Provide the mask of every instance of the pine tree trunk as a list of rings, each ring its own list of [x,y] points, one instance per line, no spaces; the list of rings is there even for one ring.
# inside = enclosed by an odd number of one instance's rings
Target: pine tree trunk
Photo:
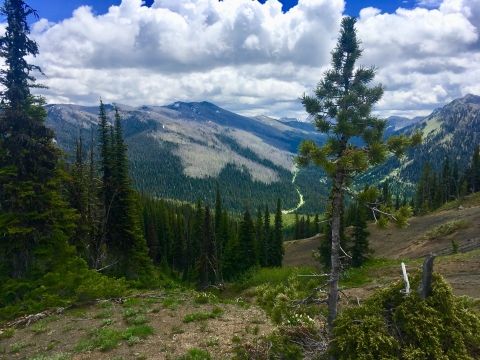
[[[333,199],[332,220],[331,224],[332,232],[331,270],[330,287],[328,301],[328,327],[330,342],[333,338],[334,322],[337,316],[338,291],[338,287],[340,268],[339,252],[340,250],[340,230],[341,222],[342,194],[343,174],[343,170],[339,164],[337,168],[334,181],[333,192]],[[330,356],[330,360],[335,360],[335,356]]]

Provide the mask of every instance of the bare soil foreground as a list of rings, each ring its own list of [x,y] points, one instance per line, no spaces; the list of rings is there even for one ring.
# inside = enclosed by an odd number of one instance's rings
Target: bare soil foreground
[[[198,296],[186,293],[175,295],[157,293],[144,298],[131,298],[122,303],[105,302],[92,306],[67,310],[63,314],[51,316],[24,328],[6,331],[0,337],[0,359],[79,360],[175,359],[186,354],[189,349],[196,348],[199,355],[193,359],[203,359],[201,351],[208,351],[212,359],[233,359],[235,346],[272,331],[273,327],[263,311],[240,301],[236,304],[213,303],[205,297],[206,303],[198,303]]]

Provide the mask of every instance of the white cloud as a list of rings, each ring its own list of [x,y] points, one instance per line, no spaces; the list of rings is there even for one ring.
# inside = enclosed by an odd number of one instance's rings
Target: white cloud
[[[47,77],[38,76],[39,80],[51,88],[42,92],[50,102],[71,102],[81,104],[96,104],[100,96],[107,102],[118,102],[134,105],[148,104],[161,105],[178,101],[210,101],[228,109],[251,115],[262,113],[274,116],[305,116],[297,97],[313,88],[330,62],[330,52],[335,45],[344,6],[343,0],[299,0],[299,4],[283,14],[279,0],[268,0],[263,4],[249,0],[156,0],[151,8],[141,6],[142,0],[122,0],[121,6],[111,6],[107,14],[96,16],[89,7],[79,7],[70,18],[54,25],[44,18],[33,25],[32,34],[40,45],[40,56],[30,61],[41,66]],[[360,63],[367,66],[374,64],[379,67],[377,80],[387,85],[387,92],[376,110],[381,114],[415,114],[424,113],[468,92],[480,93],[480,45],[478,30],[480,26],[480,0],[424,0],[413,10],[399,9],[393,14],[381,13],[379,9],[370,7],[362,10],[358,24],[358,33],[365,51]]]
[[[419,0],[418,2],[417,0],[417,5],[422,7],[433,8],[437,8],[442,2],[442,0]]]

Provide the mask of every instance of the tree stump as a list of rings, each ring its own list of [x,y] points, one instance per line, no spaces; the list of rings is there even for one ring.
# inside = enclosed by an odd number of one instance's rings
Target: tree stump
[[[418,288],[418,292],[420,297],[425,299],[431,295],[431,288],[433,272],[433,264],[436,254],[430,252],[426,257],[422,266],[422,277],[421,282]]]

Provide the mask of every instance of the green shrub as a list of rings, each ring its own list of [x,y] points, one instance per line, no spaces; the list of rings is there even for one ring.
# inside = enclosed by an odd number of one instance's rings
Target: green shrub
[[[123,279],[111,279],[93,270],[89,270],[87,265],[83,259],[77,257],[71,259],[55,268],[38,280],[16,279],[10,279],[0,282],[0,319],[9,320],[26,314],[37,313],[49,308],[63,307],[78,301],[91,300],[101,298],[125,296],[129,289],[128,283]]]
[[[130,325],[141,325],[147,323],[149,320],[143,315],[138,315],[134,317],[132,317],[127,319],[127,323]]]
[[[0,333],[0,340],[4,339],[5,338],[12,338],[15,333],[15,329],[13,328],[8,328],[4,330],[2,331],[4,332]]]
[[[402,359],[409,360],[436,359],[440,360],[457,359],[474,359],[480,357],[480,315],[475,311],[470,309],[465,298],[458,299],[453,296],[450,285],[438,274],[434,274],[432,285],[432,295],[426,299],[421,299],[415,290],[406,296],[399,292],[405,287],[403,281],[399,281],[375,293],[361,306],[348,308],[337,318],[335,330],[335,342],[331,352],[339,359]],[[416,289],[419,284],[421,274],[412,277],[410,283],[412,289]]]
[[[459,246],[457,242],[453,239],[451,239],[452,250],[452,254],[457,254],[458,252]]]
[[[185,315],[185,316],[183,320],[184,323],[188,323],[193,322],[216,318],[222,315],[223,314],[223,310],[217,306],[213,308],[211,313],[199,312]]]
[[[130,337],[134,337],[145,338],[154,333],[154,330],[152,326],[148,325],[138,325],[140,326],[135,326],[127,329],[127,330],[122,333],[122,338],[126,340],[130,338]]]
[[[103,319],[111,317],[113,314],[113,312],[111,311],[105,311],[95,314],[93,318],[98,319]]]
[[[295,300],[303,299],[310,295],[312,291],[306,287],[308,282],[304,279],[300,278],[294,274],[288,278],[286,283],[273,286],[269,284],[265,284],[257,287],[256,290],[257,295],[256,302],[265,310],[267,314],[275,324],[293,325],[303,321],[311,323],[310,318],[313,318],[319,311],[318,307],[307,306],[303,305],[296,307],[292,307],[292,301]]]
[[[427,240],[432,240],[440,237],[449,235],[453,233],[458,230],[467,228],[471,225],[468,221],[461,219],[459,220],[453,220],[438,226],[433,229],[426,232],[423,238]]]
[[[38,334],[41,333],[48,331],[50,329],[47,325],[46,323],[47,323],[45,319],[43,319],[41,320],[30,327],[29,330],[33,332]]]
[[[238,345],[235,349],[236,354],[235,359],[240,360],[257,359],[274,360],[279,359],[300,360],[304,359],[302,349],[296,344],[292,343],[292,339],[290,335],[285,334],[284,329],[280,329],[270,334],[267,338],[263,337],[254,341],[254,343],[248,342],[242,345]]]
[[[28,358],[28,360],[69,360],[73,357],[69,354],[65,353],[58,353],[50,355],[39,354],[32,357]]]
[[[217,338],[210,338],[206,340],[206,343],[205,343],[207,347],[216,346],[219,344],[219,339]]]
[[[214,314],[210,313],[201,312],[197,312],[197,313],[188,314],[184,316],[183,322],[186,323],[194,322],[203,320],[212,319],[216,317]]]
[[[17,352],[22,349],[29,346],[33,346],[37,343],[33,342],[22,342],[24,341],[20,342],[14,343],[10,345],[10,352]]]
[[[134,298],[129,298],[124,301],[122,305],[124,307],[132,307],[137,306],[141,303],[141,299],[132,297]]]
[[[200,304],[204,304],[209,302],[213,302],[214,303],[218,302],[218,298],[214,294],[206,292],[199,292],[194,298],[194,303]]]
[[[179,357],[175,358],[175,360],[211,360],[211,357],[209,352],[208,351],[197,348],[192,348],[188,350],[186,354]]]
[[[247,271],[242,277],[238,279],[234,285],[239,291],[251,287],[267,284],[274,286],[287,283],[290,277],[298,275],[309,275],[317,272],[316,268],[302,267],[297,268],[293,267],[271,268],[260,268],[254,267]],[[310,280],[308,277],[304,277],[299,281],[306,283]]]
[[[88,351],[97,348],[102,351],[106,351],[114,348],[118,346],[118,344],[122,338],[122,334],[120,330],[118,330],[107,328],[102,328],[104,329],[91,331],[88,339],[81,339],[75,348],[75,351],[79,352]]]

